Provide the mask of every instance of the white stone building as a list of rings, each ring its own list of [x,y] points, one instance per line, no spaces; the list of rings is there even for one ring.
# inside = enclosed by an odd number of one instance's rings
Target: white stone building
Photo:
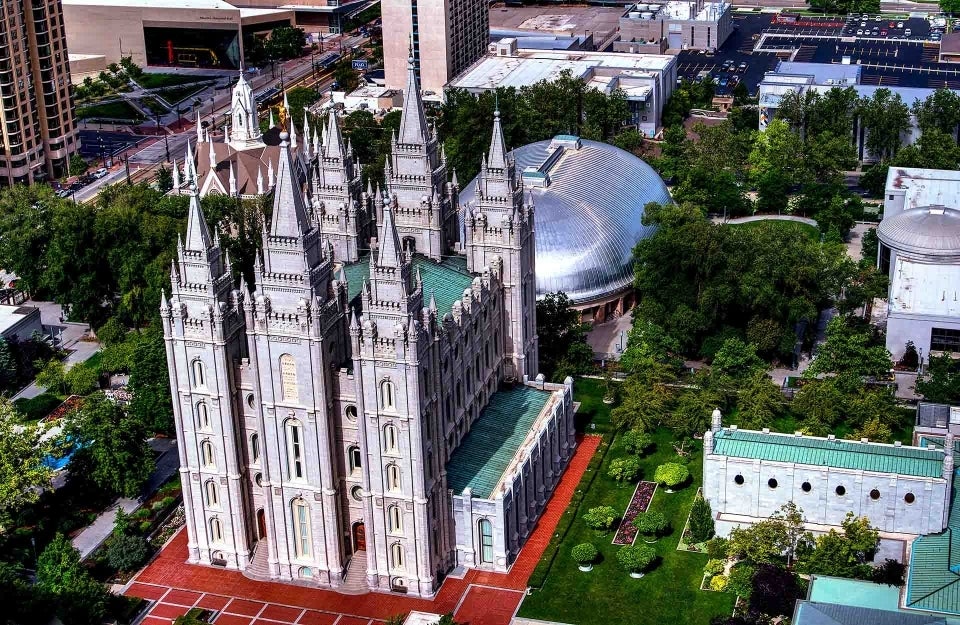
[[[815,437],[802,435],[740,430],[734,426],[722,428],[719,411],[715,411],[712,427],[704,436],[703,494],[715,515],[717,534],[725,537],[734,527],[753,524],[769,517],[786,503],[792,502],[802,509],[809,529],[820,531],[838,529],[848,512],[867,518],[884,536],[893,534],[913,536],[938,533],[947,527],[953,474],[953,456],[938,448],[927,448]]]
[[[446,162],[435,133],[428,124],[411,64],[400,128],[385,170],[386,187],[363,193],[358,183],[359,168],[332,115],[321,145],[306,159],[297,159],[290,137],[282,133],[271,219],[255,264],[256,290],[233,280],[230,261],[208,229],[194,189],[186,234],[171,272],[172,292],[161,304],[184,494],[189,562],[239,569],[252,578],[311,584],[354,592],[377,590],[433,596],[446,573],[457,566],[506,571],[518,553],[575,449],[571,379],[553,386],[537,375],[534,208],[524,201],[523,182],[507,152],[497,116],[470,237],[461,242],[466,255],[455,254],[458,184],[448,180]],[[375,212],[376,236],[371,240],[356,215]]]

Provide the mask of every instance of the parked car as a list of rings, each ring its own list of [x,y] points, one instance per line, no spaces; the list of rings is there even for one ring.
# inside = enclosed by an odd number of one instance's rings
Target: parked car
[[[910,30],[909,28],[904,31],[905,36],[910,37],[912,33],[911,28]]]
[[[904,26],[903,22],[902,21],[897,23],[897,28],[903,28]]]
[[[744,72],[747,70],[748,66],[749,65],[745,62],[741,62],[738,67],[739,72]]]
[[[864,33],[863,29],[858,29],[856,32],[857,35],[863,35]]]
[[[79,182],[85,185],[90,183],[94,181],[96,177],[89,173],[85,173],[78,178]]]
[[[61,189],[56,192],[57,197],[61,198],[65,198],[69,197],[72,193],[72,191],[68,189]]]
[[[886,36],[888,35],[888,31],[884,29],[885,30],[881,30],[880,33],[881,36]]]
[[[100,179],[108,175],[109,171],[105,168],[99,168],[93,173],[94,179]]]
[[[78,181],[70,185],[69,189],[72,191],[77,191],[81,190],[84,186],[83,184]]]
[[[728,78],[724,77],[720,79],[719,83],[719,87],[724,88],[729,84],[729,82]]]

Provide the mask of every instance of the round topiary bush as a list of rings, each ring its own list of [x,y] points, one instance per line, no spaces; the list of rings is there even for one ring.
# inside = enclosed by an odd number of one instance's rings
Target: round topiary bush
[[[654,538],[663,533],[668,525],[668,521],[662,513],[657,511],[648,511],[637,514],[633,521],[633,524],[639,532],[649,539]]]
[[[646,545],[626,546],[619,550],[616,557],[621,566],[630,573],[632,577],[642,577],[643,573],[650,565],[656,557],[656,552],[653,548]]]
[[[608,472],[609,476],[622,485],[636,481],[639,476],[640,470],[640,464],[638,459],[634,457],[627,457],[613,460],[610,465]]]
[[[571,553],[572,558],[576,561],[578,565],[583,566],[592,565],[596,560],[599,554],[599,553],[596,547],[590,543],[581,543],[572,548]]]
[[[727,590],[728,584],[728,578],[723,575],[714,575],[710,580],[709,586],[711,590],[719,592],[723,592]]]
[[[658,466],[654,475],[654,480],[667,488],[667,492],[672,492],[672,488],[680,485],[686,482],[689,478],[689,471],[686,466],[678,463],[665,463]]]
[[[620,517],[616,510],[610,506],[600,506],[589,509],[582,517],[587,526],[592,529],[603,532],[609,531]]]
[[[622,433],[619,437],[619,441],[621,445],[627,453],[637,455],[642,455],[653,443],[652,437],[647,433],[640,430],[632,429]]]

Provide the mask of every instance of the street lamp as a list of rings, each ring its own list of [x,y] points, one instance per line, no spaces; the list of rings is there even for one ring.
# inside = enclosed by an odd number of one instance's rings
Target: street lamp
[[[166,160],[168,162],[170,162],[170,156],[168,136],[164,129],[163,134],[165,144]],[[155,112],[156,119],[157,131],[161,133],[161,127],[160,112]]]

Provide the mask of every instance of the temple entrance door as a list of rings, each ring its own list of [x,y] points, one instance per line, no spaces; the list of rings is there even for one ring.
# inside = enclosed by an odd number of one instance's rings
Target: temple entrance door
[[[257,512],[258,539],[264,539],[266,536],[266,527],[265,514],[263,509],[259,509]]]
[[[365,524],[361,522],[355,524],[353,528],[354,547],[354,551],[365,551]]]

